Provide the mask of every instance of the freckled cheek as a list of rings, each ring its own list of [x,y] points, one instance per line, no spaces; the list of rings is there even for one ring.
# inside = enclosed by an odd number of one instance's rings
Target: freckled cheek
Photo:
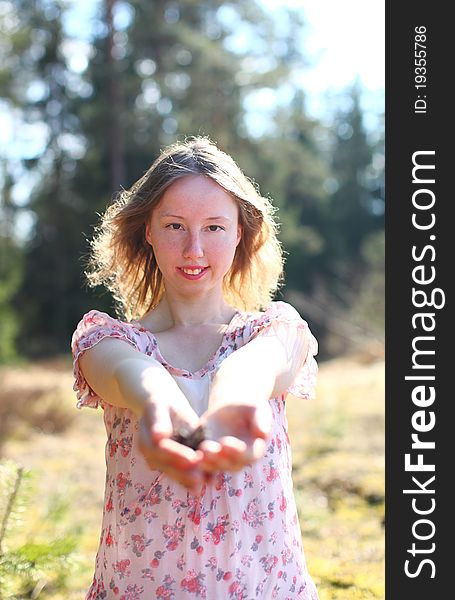
[[[166,252],[170,252],[174,251],[181,245],[178,240],[176,236],[159,236],[159,235],[154,238],[154,243],[153,245],[156,252],[164,255]]]
[[[181,248],[177,241],[173,240],[164,240],[156,239],[155,243],[153,246],[154,251],[157,262],[161,270],[166,264],[178,262],[181,257]]]
[[[225,267],[229,268],[233,260],[235,254],[236,248],[235,243],[232,242],[232,240],[227,240],[217,244],[216,247],[211,248],[211,251],[207,254]]]
[[[229,254],[233,249],[235,252],[235,241],[229,238],[223,238],[222,239],[220,235],[220,239],[215,240],[211,240],[207,243],[206,247],[208,251],[210,251],[221,254]]]

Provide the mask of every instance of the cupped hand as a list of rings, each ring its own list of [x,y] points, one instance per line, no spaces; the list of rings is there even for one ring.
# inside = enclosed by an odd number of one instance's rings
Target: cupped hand
[[[193,492],[198,492],[206,479],[202,467],[203,453],[199,450],[194,450],[172,439],[173,433],[183,426],[191,430],[198,426],[198,417],[185,399],[184,400],[171,403],[149,403],[145,406],[143,414],[140,419],[139,448],[149,466],[164,473]]]
[[[209,409],[201,418],[201,422],[204,426],[206,431],[206,440],[200,444],[199,449],[203,453],[202,468],[208,474],[218,471],[237,471],[262,457],[266,449],[266,441],[270,434],[272,423],[272,413],[269,403],[265,401],[257,405],[243,404],[233,404],[218,406]]]

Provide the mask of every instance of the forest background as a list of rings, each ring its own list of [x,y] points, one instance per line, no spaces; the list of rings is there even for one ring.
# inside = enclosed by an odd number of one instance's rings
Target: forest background
[[[320,344],[319,363],[355,356],[365,365],[376,365],[382,360],[384,317],[384,115],[378,115],[373,127],[366,128],[362,105],[363,89],[359,80],[330,99],[331,110],[319,119],[308,113],[308,97],[299,78],[310,62],[300,43],[306,32],[305,11],[281,7],[272,13],[257,1],[98,0],[89,31],[78,37],[71,26],[71,3],[59,0],[0,0],[0,111],[9,117],[15,133],[14,143],[2,148],[0,159],[0,360],[4,394],[0,398],[0,459],[24,456],[20,443],[31,402],[43,393],[53,410],[57,395],[53,386],[39,385],[37,364],[52,364],[56,374],[67,368],[70,337],[83,313],[94,308],[115,314],[114,302],[104,290],[87,288],[83,270],[95,224],[115,193],[130,186],[145,171],[164,146],[187,135],[208,135],[237,160],[243,170],[277,206],[281,240],[286,252],[286,283],[276,298],[291,302],[308,321]],[[50,411],[44,421],[30,419],[28,434],[63,434],[72,418]],[[321,412],[314,416],[314,432],[320,426],[340,449],[348,414],[335,423]],[[383,499],[380,484],[352,487],[348,491],[365,495],[367,505],[377,512]],[[17,369],[33,374],[34,386],[18,399],[18,383],[12,384]],[[350,595],[341,584],[342,598],[380,598],[377,571],[374,585],[367,584],[370,595]],[[376,371],[374,412],[376,425],[381,418],[380,371]],[[5,462],[8,481],[15,481],[19,470]],[[321,444],[321,457],[327,455],[327,444],[315,436],[313,451]],[[327,598],[335,598],[334,585],[327,583]],[[319,466],[313,482],[321,493]],[[33,577],[31,589],[36,591],[40,576]],[[10,502],[13,486],[3,497]],[[357,416],[360,404],[351,399]]]

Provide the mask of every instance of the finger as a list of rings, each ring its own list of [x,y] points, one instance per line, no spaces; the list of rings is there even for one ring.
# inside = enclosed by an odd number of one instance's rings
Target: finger
[[[220,471],[230,471],[235,469],[238,465],[237,465],[239,453],[237,452],[233,452],[225,451],[223,445],[212,440],[205,440],[200,446],[200,450],[203,454],[203,459],[201,465],[201,467],[205,473],[210,474]]]
[[[253,443],[251,449],[251,457],[252,457],[250,462],[253,462],[263,457],[266,451],[267,445],[266,440],[265,440],[261,438],[256,438]]]
[[[204,455],[199,451],[195,450],[170,438],[163,438],[157,443],[156,448],[168,462],[178,462],[180,467],[192,468],[200,463]]]
[[[204,440],[199,446],[199,450],[203,455],[204,462],[213,462],[217,460],[222,450],[222,445],[214,440]]]
[[[225,436],[221,438],[220,437],[219,442],[225,455],[233,456],[244,453],[247,449],[247,444],[245,441],[234,436]]]
[[[247,449],[247,445],[243,441],[231,436],[227,436],[221,439],[216,452],[210,453],[212,454],[207,453],[207,458],[202,467],[209,472],[226,471],[237,471],[243,468],[249,461],[249,457],[246,453]]]
[[[163,473],[195,494],[199,493],[205,481],[205,477],[203,473],[200,469],[183,469],[170,465],[162,465],[158,469]],[[146,460],[150,467],[157,470],[156,462],[150,463],[150,457],[147,457]]]
[[[257,438],[267,439],[270,435],[272,427],[272,414],[269,405],[264,403],[256,408],[254,416],[252,420],[252,435],[254,438],[259,437]]]
[[[230,462],[230,470],[237,470],[242,468],[248,464],[254,462],[263,456],[266,450],[266,441],[261,438],[242,440],[230,436],[219,440],[223,442],[223,457]]]
[[[189,448],[167,438],[163,438],[156,445],[152,445],[148,439],[145,444],[141,439],[139,443],[139,448],[144,457],[151,468],[165,471],[169,468],[185,470],[192,470],[199,466],[204,455],[200,452],[196,452]]]

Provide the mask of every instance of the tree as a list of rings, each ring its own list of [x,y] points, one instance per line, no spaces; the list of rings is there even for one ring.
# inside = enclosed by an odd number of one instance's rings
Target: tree
[[[11,199],[11,189],[13,184],[11,176],[8,172],[6,160],[2,160],[3,171],[1,175],[2,191],[0,202],[0,321],[2,325],[0,329],[0,364],[11,361],[17,357],[16,346],[16,337],[18,329],[18,315],[11,302],[21,283],[22,277],[22,260],[21,249],[14,232],[14,219],[15,209]]]
[[[356,83],[348,92],[349,106],[348,110],[339,110],[335,117],[333,128],[335,136],[332,152],[332,181],[334,190],[330,198],[330,210],[328,218],[330,259],[333,276],[327,279],[339,310],[344,310],[351,325],[359,328],[359,334],[366,339],[370,337],[383,337],[384,315],[384,227],[383,140],[381,136],[376,140],[370,140],[364,127],[360,99],[361,89]]]
[[[333,128],[335,137],[332,153],[332,170],[335,186],[330,202],[330,212],[332,223],[332,256],[340,258],[337,262],[337,270],[340,275],[352,276],[362,263],[360,253],[363,242],[371,233],[384,228],[384,217],[382,191],[378,176],[371,177],[371,167],[373,159],[373,146],[369,143],[362,119],[362,111],[360,105],[360,90],[357,84],[349,92],[351,107],[346,111],[340,111],[336,114]]]
[[[34,216],[34,225],[23,247],[25,276],[13,300],[20,318],[20,350],[29,355],[68,351],[70,336],[82,314],[91,308],[113,312],[111,295],[86,288],[83,271],[94,224],[120,187],[128,188],[146,170],[164,145],[190,134],[207,134],[226,150],[278,205],[282,241],[288,254],[286,266],[287,288],[313,294],[316,289],[333,287],[336,280],[351,281],[362,271],[361,249],[367,235],[381,229],[382,221],[372,208],[371,149],[362,127],[360,106],[354,102],[352,112],[338,114],[337,136],[333,146],[333,162],[326,160],[319,141],[322,125],[307,117],[304,93],[296,91],[291,104],[277,104],[276,111],[262,112],[262,120],[269,120],[262,135],[255,129],[248,106],[253,94],[274,93],[283,83],[292,88],[292,70],[306,62],[296,44],[304,25],[300,18],[284,9],[272,19],[256,1],[211,2],[159,0],[98,0],[93,33],[89,40],[73,39],[64,25],[69,5],[63,0],[19,0],[15,3],[4,0],[11,13],[4,63],[0,68],[1,96],[19,111],[22,124],[40,128],[39,144],[23,158],[20,173],[35,177],[27,206]],[[337,180],[338,188],[333,193],[327,183]],[[5,304],[12,305],[11,292]]]
[[[73,185],[76,194],[85,207],[86,224],[81,230],[90,234],[95,211],[102,212],[116,189],[109,183],[108,174],[113,172],[113,149],[104,140],[112,140],[113,130],[122,141],[116,149],[116,164],[121,164],[122,180],[118,182],[126,189],[145,171],[164,145],[189,134],[206,134],[214,138],[222,148],[234,155],[242,166],[246,163],[247,154],[257,152],[257,145],[245,135],[240,138],[239,131],[244,127],[245,113],[244,99],[249,92],[267,85],[278,85],[292,66],[285,61],[278,63],[267,58],[267,45],[280,37],[274,31],[273,23],[254,2],[231,3],[227,15],[223,2],[202,3],[193,1],[178,4],[164,1],[151,3],[137,0],[121,4],[124,17],[120,19],[116,4],[105,1],[99,23],[108,22],[93,40],[91,60],[85,76],[92,88],[90,96],[75,101],[75,111],[81,118],[81,131],[86,141],[86,153],[77,164]],[[264,43],[247,62],[249,49],[231,49],[229,42],[239,27],[244,27]],[[99,308],[107,310],[110,299],[95,299]],[[116,102],[112,101],[111,79],[116,79]],[[88,246],[81,236],[80,253]],[[293,46],[285,45],[287,53],[292,54]],[[289,33],[280,33],[281,38],[290,38]],[[262,59],[261,73],[256,68]]]
[[[24,168],[36,176],[38,183],[31,191],[28,208],[33,211],[36,221],[29,240],[24,244],[24,278],[15,300],[21,317],[20,349],[30,355],[56,351],[68,346],[68,338],[56,345],[56,339],[67,332],[71,303],[79,287],[78,274],[74,267],[73,246],[79,221],[79,206],[72,189],[71,182],[75,156],[79,154],[78,120],[71,110],[70,92],[74,79],[67,65],[66,45],[68,41],[63,29],[62,18],[65,8],[63,2],[36,0],[32,2],[20,2],[14,37],[19,40],[13,50],[18,69],[9,79],[8,94],[20,109],[23,125],[41,124],[41,146],[34,155],[23,160]]]
[[[280,238],[286,252],[286,287],[290,289],[311,290],[317,277],[322,276],[327,267],[323,261],[326,242],[324,235],[328,198],[323,184],[328,175],[328,169],[316,137],[320,124],[306,114],[304,94],[298,90],[289,106],[280,107],[274,116],[275,127],[272,133],[258,140],[257,147],[250,155],[251,169],[261,183],[261,190],[272,197],[279,210],[277,216],[280,223]]]

